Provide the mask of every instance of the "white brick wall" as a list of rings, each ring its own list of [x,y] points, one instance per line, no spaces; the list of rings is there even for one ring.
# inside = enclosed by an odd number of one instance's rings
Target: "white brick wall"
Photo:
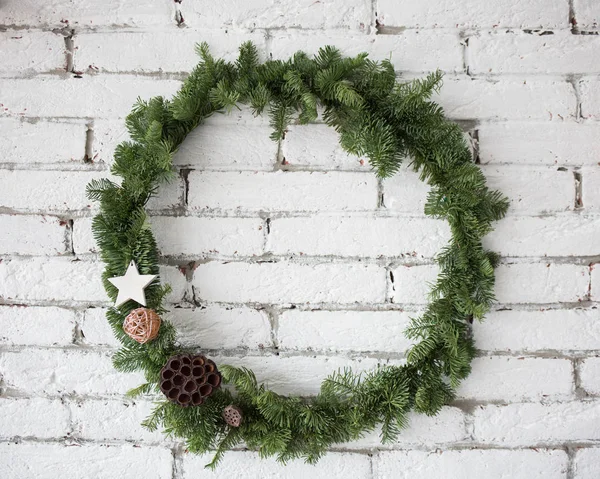
[[[0,477],[9,479],[108,478],[259,478],[454,479],[597,479],[600,475],[600,233],[600,3],[595,0],[495,0],[327,0],[128,1],[6,0],[0,4]],[[311,53],[329,43],[352,55],[366,50],[375,59],[389,58],[401,78],[414,78],[438,68],[447,75],[437,99],[465,129],[489,183],[510,197],[511,211],[484,243],[503,256],[497,274],[496,309],[473,328],[478,351],[470,378],[459,388],[457,401],[432,418],[411,414],[409,427],[396,443],[382,446],[376,430],[355,443],[340,444],[315,467],[294,461],[286,467],[244,449],[227,453],[217,473],[202,469],[209,457],[188,455],[181,445],[138,425],[152,407],[151,398],[128,399],[123,394],[143,379],[114,371],[109,357],[118,345],[104,317],[108,302],[100,281],[101,268],[90,228],[95,208],[84,195],[89,180],[108,175],[115,146],[128,137],[122,121],[137,96],[172,95],[195,63],[194,43],[207,40],[214,54],[233,60],[240,42],[253,40],[262,58],[287,58],[299,48]],[[279,393],[316,394],[321,379],[340,367],[368,370],[379,364],[401,364],[411,343],[402,333],[410,318],[423,309],[436,271],[432,258],[448,238],[448,225],[423,217],[427,188],[407,164],[397,177],[378,182],[366,161],[342,152],[335,132],[322,124],[290,127],[281,146],[270,141],[268,121],[244,108],[229,115],[213,115],[184,142],[173,160],[180,174],[150,202],[151,218],[163,259],[162,278],[173,286],[168,312],[184,345],[203,348],[219,362],[247,366]]]

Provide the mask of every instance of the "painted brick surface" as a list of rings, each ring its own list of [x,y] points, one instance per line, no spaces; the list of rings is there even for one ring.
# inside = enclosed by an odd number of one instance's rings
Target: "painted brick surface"
[[[447,28],[460,27],[474,27],[495,28],[499,27],[564,28],[568,27],[568,4],[559,0],[546,1],[542,0],[535,0],[525,5],[515,0],[508,0],[491,4],[483,4],[475,0],[464,0],[460,2],[428,0],[416,2],[409,0],[396,1],[392,0],[380,0],[378,4],[378,18],[385,26],[410,27],[443,27]]]
[[[219,2],[94,0],[4,0],[0,8],[0,477],[10,479],[126,479],[255,478],[458,479],[476,477],[495,479],[597,479],[600,475],[600,244],[600,3],[595,0],[499,0],[491,3],[478,0],[226,0]],[[376,60],[389,59],[402,82],[439,69],[444,73],[444,87],[433,97],[460,126],[490,185],[507,195],[512,205],[507,216],[484,240],[484,247],[500,253],[495,304],[483,323],[472,324],[476,350],[472,373],[460,386],[457,399],[432,418],[410,413],[408,427],[394,443],[381,445],[378,428],[356,442],[339,444],[315,466],[296,460],[285,466],[245,449],[228,452],[216,473],[203,468],[212,456],[187,454],[185,445],[139,426],[152,408],[155,397],[127,398],[125,392],[143,382],[142,376],[114,371],[111,358],[119,344],[105,318],[110,303],[100,281],[102,268],[90,225],[97,208],[85,196],[89,180],[109,176],[116,146],[129,138],[123,121],[138,97],[171,96],[198,61],[194,43],[206,41],[215,56],[235,61],[240,42],[253,40],[262,59],[286,59],[299,49],[313,55],[327,43],[352,56],[364,51]],[[219,363],[249,367],[277,393],[317,395],[322,379],[345,366],[360,371],[404,363],[412,342],[403,335],[412,318],[421,314],[438,271],[433,258],[449,239],[448,225],[423,215],[429,186],[421,182],[408,157],[397,176],[379,181],[366,159],[347,154],[339,145],[338,134],[320,120],[308,126],[291,123],[280,145],[270,140],[269,119],[241,106],[228,114],[214,114],[187,137],[174,156],[175,175],[147,204],[160,251],[162,281],[171,285],[164,316],[176,325],[180,344],[204,351]]]

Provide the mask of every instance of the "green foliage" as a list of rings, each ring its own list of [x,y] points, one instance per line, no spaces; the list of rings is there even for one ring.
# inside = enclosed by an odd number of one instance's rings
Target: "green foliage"
[[[162,427],[171,436],[185,438],[191,452],[217,451],[210,467],[216,467],[224,452],[241,443],[258,450],[263,457],[275,455],[283,462],[301,457],[315,463],[332,444],[354,440],[381,426],[381,441],[392,442],[406,425],[409,410],[432,415],[453,398],[455,388],[469,373],[474,350],[471,334],[471,321],[483,318],[493,301],[494,270],[499,258],[482,247],[481,238],[492,230],[492,224],[506,213],[507,201],[499,192],[488,190],[483,174],[473,162],[460,128],[445,118],[442,109],[429,98],[441,87],[441,75],[438,71],[425,79],[398,84],[390,61],[373,62],[364,54],[345,59],[334,47],[325,47],[312,59],[300,51],[287,61],[268,61],[261,64],[254,44],[244,43],[234,64],[212,58],[205,43],[197,46],[201,60],[171,101],[158,96],[148,101],[139,100],[125,121],[132,141],[123,142],[116,150],[112,173],[122,178],[121,185],[105,179],[89,183],[88,197],[100,202],[100,212],[94,220],[93,231],[106,267],[103,278],[109,296],[114,299],[117,292],[107,278],[123,274],[132,259],[136,262],[141,274],[158,274],[158,251],[143,208],[162,182],[173,176],[172,156],[187,134],[211,114],[235,108],[239,102],[248,103],[256,114],[268,111],[275,141],[283,139],[290,122],[307,123],[316,120],[320,108],[325,122],[339,133],[341,146],[350,153],[368,157],[377,176],[388,177],[396,173],[405,157],[431,187],[425,209],[426,215],[447,220],[453,237],[437,258],[441,273],[432,288],[430,302],[422,316],[413,319],[406,335],[415,341],[404,366],[384,367],[360,376],[347,369],[333,374],[322,383],[320,394],[311,398],[285,397],[259,384],[251,370],[221,365],[223,380],[232,389],[220,389],[201,407],[182,408],[164,400],[143,424],[152,430]],[[122,332],[123,319],[135,305],[132,301],[118,308],[110,308],[107,318],[122,346],[114,358],[115,367],[122,371],[143,371],[147,382],[128,393],[133,396],[157,392],[159,371],[170,356],[181,351],[172,325],[164,320],[157,339],[141,346]],[[228,428],[221,415],[223,408],[232,402],[243,410],[245,420],[240,428]],[[169,289],[156,283],[146,288],[148,306],[163,313],[162,302]]]

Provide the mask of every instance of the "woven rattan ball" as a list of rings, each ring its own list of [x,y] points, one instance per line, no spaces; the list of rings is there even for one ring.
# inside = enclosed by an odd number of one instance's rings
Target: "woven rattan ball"
[[[161,322],[159,315],[154,310],[145,308],[139,308],[131,311],[124,321],[123,328],[127,335],[139,343],[143,344],[156,338],[158,334]]]
[[[180,354],[170,358],[160,373],[160,389],[170,401],[184,407],[201,405],[221,384],[221,376],[214,362],[202,355]]]
[[[223,417],[227,424],[232,427],[239,427],[243,420],[243,415],[242,410],[238,407],[234,405],[230,405],[223,409]]]

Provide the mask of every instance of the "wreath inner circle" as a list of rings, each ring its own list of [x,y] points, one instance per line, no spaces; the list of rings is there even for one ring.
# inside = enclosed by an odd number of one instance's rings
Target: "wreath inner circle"
[[[100,202],[100,213],[94,218],[93,230],[104,264],[103,282],[110,298],[119,300],[106,316],[122,346],[112,360],[119,371],[143,371],[147,382],[127,393],[132,396],[162,392],[165,396],[143,424],[152,430],[162,426],[169,435],[184,439],[190,452],[216,451],[210,466],[215,467],[226,451],[242,444],[259,451],[262,457],[275,455],[283,462],[300,457],[315,463],[332,444],[353,441],[380,426],[382,442],[393,441],[406,424],[408,411],[433,415],[454,398],[456,386],[468,375],[475,350],[471,334],[472,320],[482,319],[494,301],[494,269],[499,257],[483,248],[481,238],[492,230],[492,223],[504,216],[509,203],[501,193],[488,189],[484,176],[473,160],[460,126],[446,119],[441,108],[429,98],[442,85],[439,71],[421,80],[399,83],[390,61],[374,62],[365,53],[349,59],[332,47],[324,47],[312,58],[300,51],[287,61],[260,61],[255,45],[245,42],[235,63],[212,58],[205,43],[197,46],[201,60],[172,100],[156,97],[146,101],[139,100],[125,121],[131,140],[118,145],[111,173],[122,178],[121,184],[103,178],[88,184],[88,197]],[[213,113],[230,110],[241,103],[248,104],[256,115],[268,111],[274,141],[281,141],[291,120],[303,124],[315,121],[321,108],[323,121],[338,132],[342,149],[368,159],[376,175],[383,178],[396,174],[405,158],[431,188],[425,206],[426,215],[447,220],[452,238],[436,257],[440,272],[423,315],[413,319],[405,334],[415,342],[401,366],[383,366],[362,375],[347,369],[333,373],[322,384],[318,395],[307,398],[280,395],[258,382],[250,369],[221,365],[178,344],[173,324],[160,318],[169,287],[158,282],[159,252],[144,208],[161,183],[173,175],[172,157],[187,135]],[[142,279],[147,277],[145,294],[134,301],[116,286],[136,266]]]

